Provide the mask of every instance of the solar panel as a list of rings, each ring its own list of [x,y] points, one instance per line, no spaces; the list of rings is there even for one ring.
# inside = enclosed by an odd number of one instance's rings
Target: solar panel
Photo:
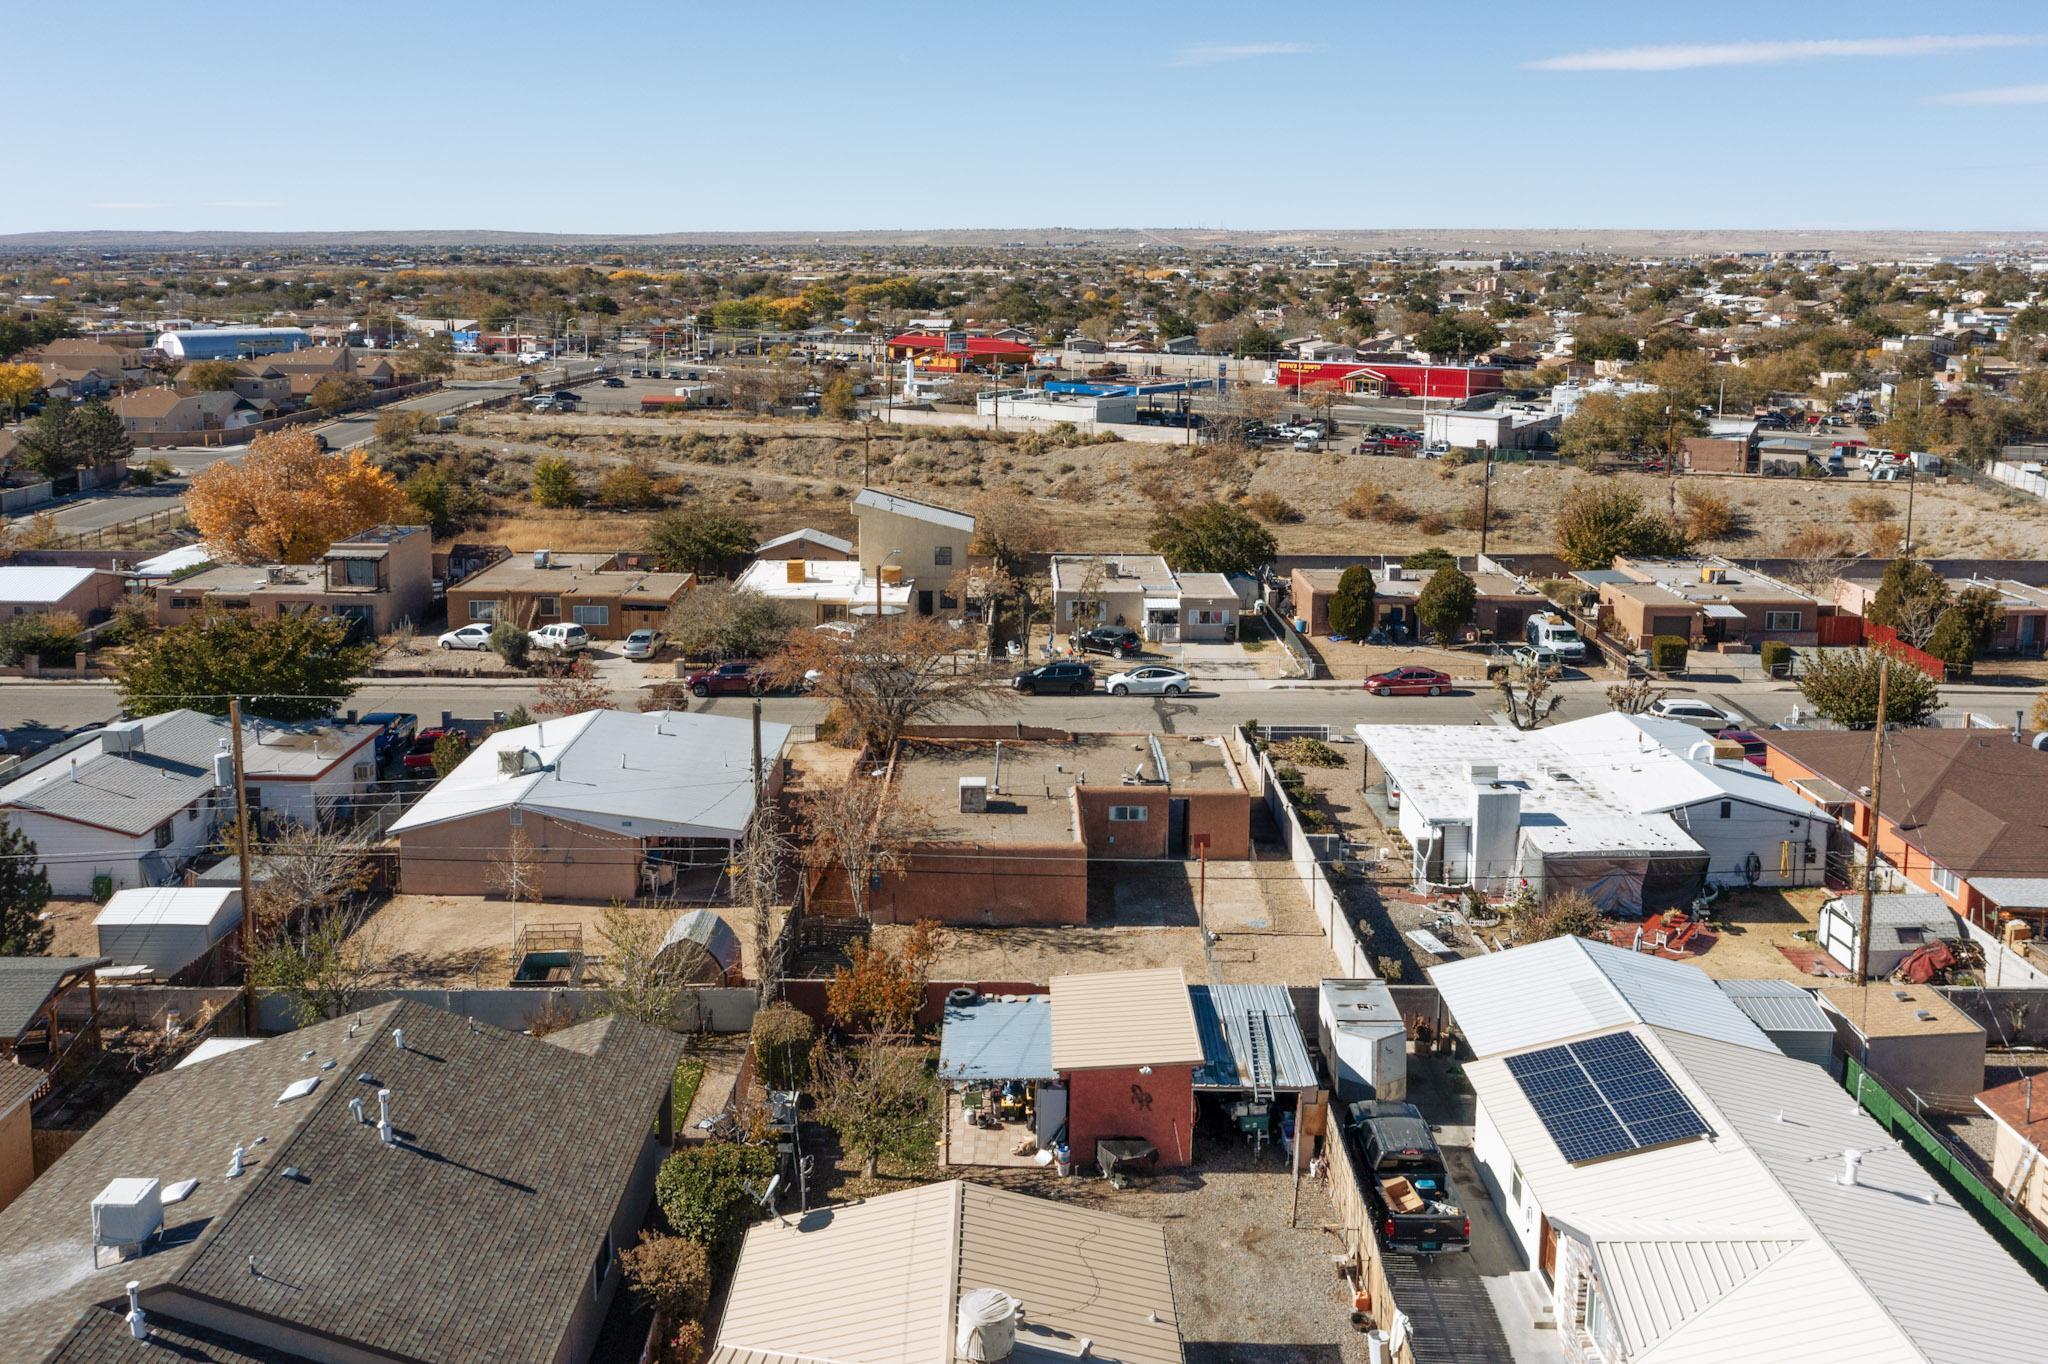
[[[1630,1033],[1617,1033],[1507,1057],[1507,1065],[1567,1162],[1576,1163],[1706,1135],[1710,1129],[1639,1039]]]

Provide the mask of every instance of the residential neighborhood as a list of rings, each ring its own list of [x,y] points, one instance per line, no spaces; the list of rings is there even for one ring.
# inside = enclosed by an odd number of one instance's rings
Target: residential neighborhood
[[[760,15],[612,1],[547,21],[372,2],[348,13],[287,9],[232,30],[181,10],[19,16],[17,193],[0,206],[0,1361],[646,1364],[1972,1364],[2048,1357],[2048,217],[2033,163],[2041,34],[1892,3],[1776,12],[1383,13],[1275,36],[1241,5],[935,18],[892,3]],[[1410,97],[1422,72],[1509,115],[1460,110],[1461,158],[1361,140],[1358,95]],[[1882,187],[1899,167],[1972,187],[1943,196]]]

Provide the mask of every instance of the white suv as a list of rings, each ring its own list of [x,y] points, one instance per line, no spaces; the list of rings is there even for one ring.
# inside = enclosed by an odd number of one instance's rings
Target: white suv
[[[529,638],[535,647],[556,652],[577,652],[589,647],[590,637],[583,626],[571,623],[554,623],[529,631]]]

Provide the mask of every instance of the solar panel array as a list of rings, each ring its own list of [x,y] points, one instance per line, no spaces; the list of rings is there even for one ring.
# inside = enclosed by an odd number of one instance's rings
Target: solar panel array
[[[1619,1033],[1507,1057],[1507,1065],[1566,1160],[1572,1164],[1706,1135],[1710,1129],[1638,1038],[1628,1033]]]

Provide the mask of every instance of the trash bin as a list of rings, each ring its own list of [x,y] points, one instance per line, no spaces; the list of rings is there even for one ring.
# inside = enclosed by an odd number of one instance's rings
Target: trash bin
[[[1070,1177],[1072,1173],[1072,1162],[1070,1149],[1068,1143],[1062,1142],[1057,1146],[1055,1153],[1055,1163],[1057,1174],[1062,1177]]]

